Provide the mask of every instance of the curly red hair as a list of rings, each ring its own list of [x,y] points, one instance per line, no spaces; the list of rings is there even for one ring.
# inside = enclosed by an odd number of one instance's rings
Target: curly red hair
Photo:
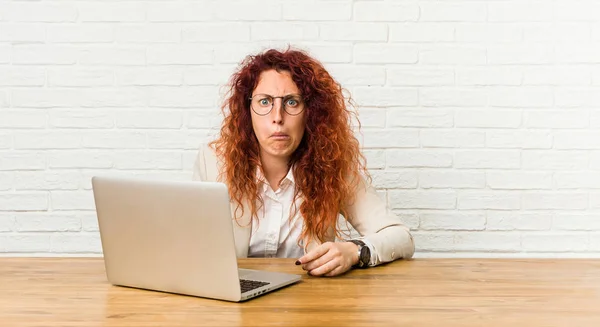
[[[237,204],[234,217],[244,213],[243,201],[248,201],[253,219],[257,219],[257,213],[263,203],[260,197],[256,173],[261,164],[259,154],[259,144],[252,128],[249,98],[257,84],[261,73],[267,70],[287,71],[303,96],[307,118],[304,136],[290,161],[296,183],[295,198],[301,195],[302,199],[299,209],[304,221],[301,238],[315,237],[323,243],[330,228],[339,236],[337,221],[340,212],[348,221],[349,217],[345,208],[353,202],[356,190],[365,177],[370,179],[366,166],[366,161],[359,148],[359,143],[352,131],[352,116],[357,114],[346,107],[346,99],[350,106],[353,100],[344,96],[344,90],[318,61],[302,51],[289,49],[282,51],[271,49],[256,55],[249,55],[242,61],[238,70],[232,75],[226,99],[221,107],[224,117],[219,137],[210,144],[223,162],[220,173],[220,180],[224,177],[232,200]]]

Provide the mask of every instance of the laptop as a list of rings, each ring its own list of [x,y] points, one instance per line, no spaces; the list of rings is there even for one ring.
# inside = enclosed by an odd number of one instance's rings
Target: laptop
[[[236,302],[244,301],[297,282],[301,279],[300,275],[244,269],[238,269],[235,249],[230,200],[226,185],[222,183],[191,181],[162,181],[129,177],[95,176],[91,179],[107,278],[114,285]]]

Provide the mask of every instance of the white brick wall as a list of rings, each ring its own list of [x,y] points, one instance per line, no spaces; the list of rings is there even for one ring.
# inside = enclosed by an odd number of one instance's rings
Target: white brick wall
[[[359,137],[378,191],[415,234],[418,256],[577,257],[600,256],[600,4],[594,0],[430,1],[359,0],[263,1],[41,1],[0,0],[0,255],[99,255],[101,250],[90,181],[91,176],[101,172],[180,180],[190,179],[197,146],[215,134],[220,123],[219,108],[224,86],[237,63],[247,54],[269,47],[299,46],[313,53],[348,90],[358,104],[363,130]]]

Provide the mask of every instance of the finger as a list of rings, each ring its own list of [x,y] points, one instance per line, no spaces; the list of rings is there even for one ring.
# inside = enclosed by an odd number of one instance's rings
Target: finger
[[[309,274],[313,276],[320,276],[330,272],[339,266],[339,260],[335,259],[329,261],[322,265],[314,269],[310,270],[309,269]]]
[[[303,265],[302,268],[309,271],[317,268],[325,264],[330,261],[335,257],[332,253],[331,249],[330,248],[327,252],[320,257],[314,260]]]
[[[314,260],[320,257],[329,251],[330,244],[329,242],[320,245],[314,249],[310,251],[300,258],[299,257],[298,262],[301,264],[305,264]]]
[[[322,276],[330,277],[337,276],[342,274],[349,270],[349,269],[344,267],[341,265],[340,265],[336,267],[336,268],[325,274]]]

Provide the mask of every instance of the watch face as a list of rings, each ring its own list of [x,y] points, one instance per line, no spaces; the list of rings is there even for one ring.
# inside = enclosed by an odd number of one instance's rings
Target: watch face
[[[367,246],[363,246],[361,250],[360,257],[360,262],[365,266],[369,265],[370,261],[370,251],[368,247]]]

